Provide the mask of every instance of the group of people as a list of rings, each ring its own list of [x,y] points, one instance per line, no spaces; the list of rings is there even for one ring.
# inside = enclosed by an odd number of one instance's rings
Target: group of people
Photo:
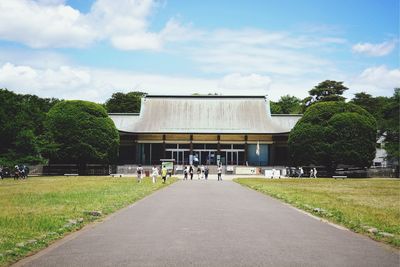
[[[312,168],[310,169],[310,173],[309,177],[312,178],[317,178],[317,174],[318,172],[316,168]],[[302,167],[299,167],[298,174],[298,178],[299,178],[303,177],[304,173],[304,171]]]
[[[196,171],[198,179],[203,179],[207,180],[208,178],[209,173],[209,169],[208,165],[205,166],[203,165],[199,166],[198,166]],[[188,180],[188,176],[190,176],[190,179],[193,180],[194,171],[195,167],[192,165],[188,166],[185,166],[183,172],[184,176],[184,180]]]
[[[29,172],[30,170],[28,166],[20,164],[21,165],[15,165],[14,168],[14,179],[24,179],[28,178]],[[2,179],[7,177],[11,177],[12,174],[11,174],[10,170],[6,167],[4,167],[4,168],[0,166],[0,178]]]
[[[157,178],[160,174],[158,167],[155,164],[152,168],[151,176],[152,178],[152,182],[155,183],[157,182]],[[137,182],[141,184],[142,180],[144,174],[144,170],[142,166],[140,165],[139,164],[136,170],[137,174]],[[161,176],[164,184],[165,183],[166,183],[167,176],[169,173],[166,167],[162,165],[161,170]]]
[[[197,167],[196,171],[198,180],[203,179],[208,180],[209,170],[209,169],[208,165],[200,165],[202,166],[197,166]],[[192,165],[188,165],[190,166],[185,166],[183,172],[184,178],[182,179],[187,180],[189,176],[191,181],[192,179],[193,181],[194,172],[196,167]],[[217,169],[218,181],[222,181],[222,165],[220,164]]]
[[[184,180],[188,180],[189,176],[191,181],[193,178],[195,172],[195,168],[197,168],[196,170],[197,176],[199,180],[202,179],[208,180],[209,173],[209,169],[208,165],[203,165],[195,167],[196,166],[190,165],[189,166],[185,166],[183,172],[184,176]],[[164,166],[161,167],[161,173],[159,168],[155,165],[152,168],[151,172],[152,182],[155,183],[157,182],[157,177],[161,174],[162,179],[164,184],[165,182],[166,184],[167,176],[171,176],[171,172]],[[139,183],[141,183],[144,176],[144,170],[142,166],[138,165],[137,169],[136,167],[137,181]],[[217,169],[217,173],[218,181],[222,181],[222,165],[219,165]]]

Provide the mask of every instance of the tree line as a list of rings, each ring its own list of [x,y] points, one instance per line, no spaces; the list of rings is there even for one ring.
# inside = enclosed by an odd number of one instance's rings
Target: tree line
[[[46,164],[50,162],[77,163],[111,163],[115,161],[118,151],[119,139],[118,132],[107,113],[140,113],[141,98],[147,94],[143,92],[115,93],[104,103],[98,104],[86,101],[67,101],[54,98],[43,98],[33,95],[15,93],[6,89],[0,89],[0,166],[12,166],[17,163],[34,164]],[[296,127],[306,134],[308,139],[311,134],[321,136],[321,129],[310,126],[321,122],[310,118],[319,112],[332,112],[331,117],[325,117],[326,126],[331,130],[330,134],[324,130],[324,134],[332,139],[332,127],[340,127],[344,129],[353,130],[354,122],[359,119],[358,127],[376,132],[372,138],[367,134],[372,141],[374,146],[377,136],[384,136],[386,140],[385,147],[391,160],[399,162],[399,105],[400,89],[396,88],[392,97],[374,97],[364,92],[358,93],[348,102],[342,95],[347,89],[341,82],[327,80],[320,83],[309,91],[309,96],[303,99],[288,95],[283,96],[276,102],[271,102],[271,113],[276,114],[305,114],[293,130],[288,143],[292,144],[291,154],[294,161],[300,157],[295,151],[294,133],[299,134]],[[337,144],[337,148],[331,147],[331,151],[338,151],[346,144]],[[313,146],[309,152],[317,150],[318,144],[309,139]],[[372,148],[369,146],[370,155],[367,162],[371,163]],[[339,118],[335,117],[336,113],[348,113]],[[332,160],[312,154],[314,158],[325,158],[325,160]],[[367,121],[368,127],[364,128],[362,123]],[[356,114],[367,117],[363,119],[358,118]],[[321,107],[321,103],[330,103]],[[337,136],[340,140],[346,136]],[[324,142],[331,142],[330,138]],[[302,124],[307,126],[299,128]],[[301,139],[295,144],[300,144]],[[349,160],[353,156],[348,155]]]

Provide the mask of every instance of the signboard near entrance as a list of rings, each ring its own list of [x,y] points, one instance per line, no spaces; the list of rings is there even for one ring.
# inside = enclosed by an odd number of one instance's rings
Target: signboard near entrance
[[[173,173],[174,165],[174,160],[168,159],[161,159],[161,165],[162,169],[164,167],[166,168],[168,173],[171,174]]]

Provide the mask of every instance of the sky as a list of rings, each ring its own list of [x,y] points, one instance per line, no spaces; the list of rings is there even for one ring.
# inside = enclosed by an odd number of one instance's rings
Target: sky
[[[104,103],[114,92],[142,91],[151,94],[176,94],[183,95],[216,93],[226,95],[267,95],[274,101],[287,94],[303,98],[307,96],[309,90],[324,80],[342,81],[349,90],[344,94],[349,100],[358,92],[366,92],[374,96],[392,96],[394,87],[400,87],[399,44],[399,0],[258,0],[213,1],[159,0],[0,0],[0,87],[20,93],[65,99],[81,99]]]

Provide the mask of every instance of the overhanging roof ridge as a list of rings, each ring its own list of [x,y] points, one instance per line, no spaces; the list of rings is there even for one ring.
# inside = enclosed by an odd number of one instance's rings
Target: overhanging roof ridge
[[[147,95],[143,98],[264,98],[267,96],[263,95]]]

